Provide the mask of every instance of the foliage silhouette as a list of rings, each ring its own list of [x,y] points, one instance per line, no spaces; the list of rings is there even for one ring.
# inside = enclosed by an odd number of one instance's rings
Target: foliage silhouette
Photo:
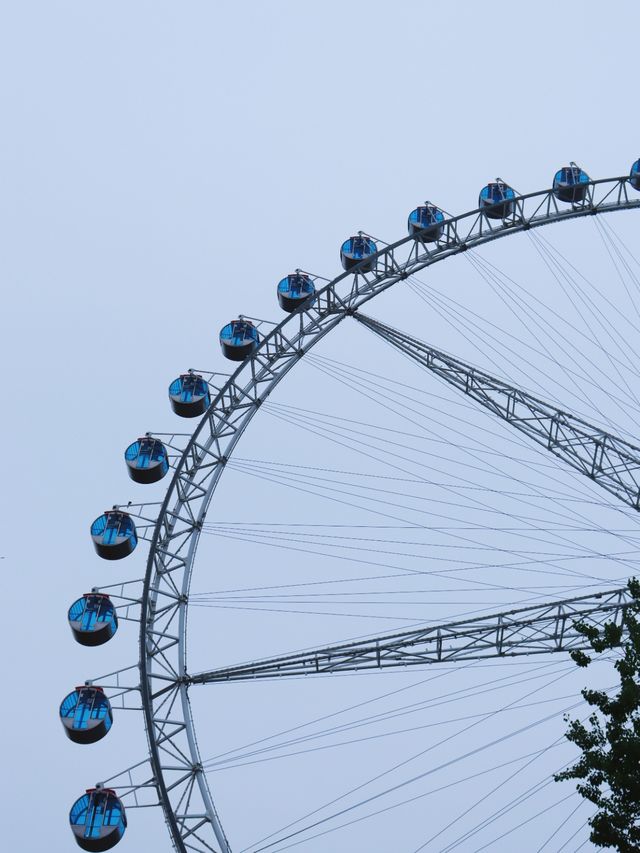
[[[564,717],[570,724],[565,736],[583,752],[573,766],[555,775],[555,781],[578,779],[577,792],[598,808],[589,820],[591,841],[598,847],[613,848],[622,853],[637,853],[640,849],[640,582],[633,577],[627,584],[633,602],[625,609],[623,625],[607,622],[601,629],[581,622],[576,623],[576,628],[588,641],[592,651],[599,654],[616,649],[621,655],[614,665],[619,677],[619,690],[613,697],[601,690],[583,689],[582,696],[595,710],[585,723]],[[579,667],[588,667],[593,657],[582,651],[573,651],[571,657]]]

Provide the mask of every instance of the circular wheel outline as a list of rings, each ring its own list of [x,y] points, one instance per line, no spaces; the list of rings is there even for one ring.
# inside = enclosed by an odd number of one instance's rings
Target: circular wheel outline
[[[394,284],[435,263],[499,238],[563,220],[640,207],[640,198],[630,198],[628,176],[588,181],[585,199],[566,208],[549,189],[516,196],[512,213],[503,220],[491,220],[479,208],[444,220],[442,236],[436,243],[426,243],[421,237],[432,226],[389,245],[330,282],[273,328],[219,390],[189,439],[177,463],[155,523],[144,580],[140,619],[140,689],[154,783],[175,850],[180,852],[216,850],[200,833],[213,831],[220,853],[232,853],[219,819],[202,765],[188,696],[187,649],[188,596],[200,532],[217,485],[231,453],[263,401],[310,348],[365,303]],[[373,261],[373,271],[361,271]],[[178,706],[183,718],[176,719]]]

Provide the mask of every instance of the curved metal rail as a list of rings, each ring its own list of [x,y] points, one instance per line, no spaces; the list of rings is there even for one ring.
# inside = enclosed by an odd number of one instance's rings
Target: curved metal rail
[[[336,278],[266,335],[257,351],[242,363],[217,394],[184,449],[164,499],[153,534],[141,602],[140,661],[141,695],[154,782],[175,849],[181,853],[217,850],[230,853],[230,846],[219,821],[201,764],[188,698],[186,633],[189,587],[200,531],[217,484],[231,452],[261,404],[301,357],[334,327],[370,299],[410,275],[451,256],[499,238],[552,223],[597,214],[640,207],[640,197],[634,195],[625,176],[590,182],[585,201],[568,207],[557,202],[550,189],[517,197],[512,215],[500,222],[488,220],[479,209],[446,220],[438,243],[425,243],[420,233],[387,246],[374,256],[374,269],[365,273],[358,267]]]

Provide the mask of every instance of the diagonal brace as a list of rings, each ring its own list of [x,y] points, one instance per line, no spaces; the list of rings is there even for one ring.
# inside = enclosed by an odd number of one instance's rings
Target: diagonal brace
[[[591,424],[572,414],[543,401],[419,340],[360,313],[354,313],[355,319],[402,352],[449,384],[457,388],[481,405],[544,447],[575,470],[592,480],[635,510],[640,511],[640,448]]]
[[[195,684],[328,674],[431,664],[571,651],[588,648],[588,642],[574,625],[578,621],[599,627],[609,620],[623,626],[625,609],[634,602],[626,587],[561,601],[526,607],[488,616],[411,630],[295,654],[269,658],[235,666],[211,670],[187,677],[189,684]]]

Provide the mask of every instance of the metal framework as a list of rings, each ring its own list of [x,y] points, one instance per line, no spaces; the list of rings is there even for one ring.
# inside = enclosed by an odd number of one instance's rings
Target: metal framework
[[[640,512],[640,448],[538,398],[459,360],[383,323],[358,313],[355,318],[383,339],[449,384],[460,390],[475,401],[544,447],[580,473],[586,476],[636,510]]]
[[[407,631],[286,656],[278,656],[240,665],[212,670],[189,677],[191,685],[282,677],[295,677],[431,664],[550,653],[587,648],[589,644],[574,626],[577,621],[597,627],[609,620],[623,626],[624,611],[634,601],[626,588],[513,610],[507,612]]]
[[[640,207],[640,200],[624,176],[590,182],[584,201],[569,206],[558,202],[550,189],[516,197],[512,213],[502,221],[487,219],[479,209],[444,221],[441,239],[434,243],[425,243],[420,233],[387,246],[373,256],[372,270],[362,272],[362,264],[328,283],[308,302],[265,335],[257,351],[240,365],[236,372],[215,389],[212,403],[193,433],[175,446],[174,474],[156,520],[140,600],[140,629],[139,688],[148,741],[152,781],[144,784],[155,789],[175,849],[181,853],[188,851],[230,853],[230,847],[217,815],[201,763],[189,702],[186,633],[190,581],[200,534],[216,486],[241,435],[264,400],[305,353],[336,326],[377,294],[432,264],[501,237],[563,220]],[[538,641],[548,643],[541,633]]]

